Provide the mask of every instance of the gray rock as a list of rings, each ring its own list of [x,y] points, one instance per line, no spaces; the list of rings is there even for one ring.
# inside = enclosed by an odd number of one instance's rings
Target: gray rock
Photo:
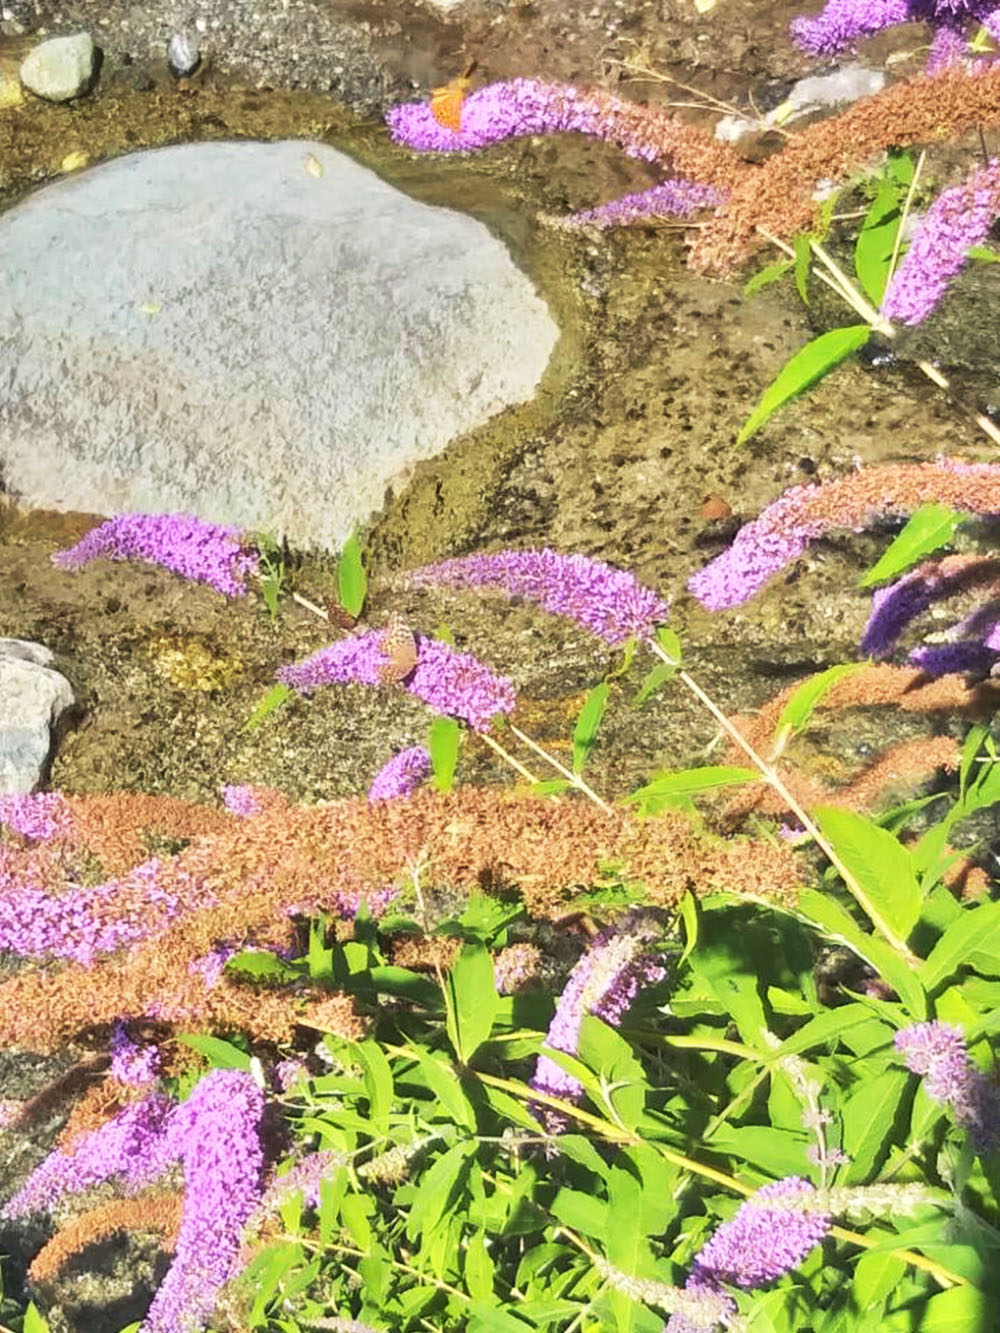
[[[0,639],[0,794],[24,794],[34,791],[40,784],[51,747],[51,729],[74,700],[72,689],[64,677],[50,666],[54,656],[44,645],[16,639]]]
[[[0,362],[6,369],[0,404],[0,465],[8,490],[28,505],[105,513],[181,509],[314,545],[338,548],[354,526],[381,506],[388,483],[505,407],[533,395],[559,331],[532,286],[485,227],[465,215],[415,202],[342,154],[316,142],[187,144],[139,153],[45,187],[0,218]]]
[[[23,85],[38,96],[50,101],[61,102],[80,96],[86,91],[93,77],[95,53],[93,41],[87,32],[46,40],[32,50],[21,64],[20,77]]]

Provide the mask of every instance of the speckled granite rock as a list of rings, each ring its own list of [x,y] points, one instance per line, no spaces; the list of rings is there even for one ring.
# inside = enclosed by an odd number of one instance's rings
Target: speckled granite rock
[[[73,691],[64,677],[50,666],[54,655],[43,645],[22,640],[6,638],[0,640],[0,794],[30,793],[40,784],[51,746],[51,729],[61,715],[74,701]]]

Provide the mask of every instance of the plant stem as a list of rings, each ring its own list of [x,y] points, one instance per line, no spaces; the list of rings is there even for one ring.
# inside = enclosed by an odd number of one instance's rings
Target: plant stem
[[[565,777],[568,781],[596,804],[606,813],[611,814],[613,809],[598,795],[591,788],[580,775],[574,773],[561,764],[557,759],[546,751],[531,738],[511,723],[510,728],[514,735],[524,743]]]
[[[529,782],[535,786],[541,780],[535,776],[486,731],[479,735],[491,748]]]
[[[676,669],[677,677],[685,686],[707,709],[732,742],[742,750],[799,821],[840,875],[849,891],[868,916],[875,928],[910,966],[917,966],[920,961],[907,947],[905,941],[899,938],[868,898],[859,882],[784,782],[775,767],[767,762],[747,740],[692,677],[653,640],[649,645],[652,651],[666,663]]]

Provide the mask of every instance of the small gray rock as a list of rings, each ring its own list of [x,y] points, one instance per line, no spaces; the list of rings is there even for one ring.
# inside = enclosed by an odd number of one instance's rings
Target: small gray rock
[[[180,32],[173,35],[168,45],[167,58],[170,71],[177,77],[189,76],[197,69],[201,58],[199,46],[196,39],[186,32]]]
[[[71,36],[49,39],[33,49],[21,64],[20,75],[22,84],[37,96],[53,102],[62,102],[80,96],[87,90],[94,73],[95,48],[89,33],[83,32]]]
[[[51,728],[74,702],[73,690],[66,679],[49,665],[53,660],[53,654],[41,644],[16,639],[0,639],[0,794],[26,794],[36,790],[41,782],[51,745]]]

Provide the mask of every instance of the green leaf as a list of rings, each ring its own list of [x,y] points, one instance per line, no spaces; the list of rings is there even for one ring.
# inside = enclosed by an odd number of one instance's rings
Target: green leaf
[[[456,719],[444,717],[437,717],[429,724],[428,743],[433,772],[433,785],[438,791],[447,792],[452,789],[461,743],[461,726]]]
[[[641,686],[631,702],[631,707],[639,707],[665,683],[675,675],[678,669],[677,665],[668,665],[664,663],[660,663],[649,671],[644,678]]]
[[[673,665],[680,666],[683,659],[682,644],[678,634],[667,626],[659,626],[655,632],[655,641]]]
[[[679,916],[684,927],[685,937],[684,947],[677,965],[678,973],[690,956],[696,945],[698,937],[698,914],[697,899],[691,891],[686,890],[678,905]]]
[[[187,1045],[206,1057],[214,1068],[230,1068],[250,1070],[251,1055],[234,1044],[212,1036],[199,1034],[178,1034],[177,1040]]]
[[[367,592],[367,579],[362,558],[360,541],[356,530],[347,540],[341,552],[338,564],[338,592],[341,605],[348,614],[356,619],[363,609]]]
[[[381,1135],[388,1134],[390,1113],[393,1102],[393,1075],[387,1059],[377,1041],[369,1039],[351,1044],[352,1054],[363,1067],[365,1088],[369,1101],[370,1114],[376,1132]]]
[[[452,1201],[469,1170],[477,1147],[476,1142],[457,1143],[441,1155],[423,1175],[412,1203],[406,1225],[406,1235],[411,1242],[431,1234],[450,1207]]]
[[[348,1194],[342,1199],[340,1211],[341,1218],[346,1229],[359,1248],[367,1254],[370,1247],[372,1234],[369,1216],[374,1207],[374,1202],[369,1195]]]
[[[280,979],[289,979],[295,976],[295,969],[269,951],[262,949],[260,950],[247,950],[232,956],[226,961],[225,972],[242,972],[255,977],[274,977]]]
[[[744,296],[749,297],[759,290],[777,281],[787,273],[792,267],[791,261],[781,260],[766,266],[751,277],[744,286]]]
[[[278,683],[272,687],[254,707],[243,727],[243,732],[250,732],[256,730],[266,718],[283,706],[293,691],[291,687],[283,683]]]
[[[800,895],[795,910],[821,929],[826,935],[845,944],[871,964],[887,983],[895,989],[912,1018],[923,1019],[927,1016],[927,1000],[918,976],[897,952],[881,940],[861,930],[847,911],[828,894],[806,888]]]
[[[39,1312],[33,1302],[30,1302],[25,1312],[22,1325],[23,1333],[49,1333],[49,1323]]]
[[[958,527],[968,519],[968,515],[954,511],[946,505],[934,502],[924,505],[914,511],[905,525],[876,563],[860,578],[859,587],[866,588],[892,580],[923,558],[951,542]]]
[[[573,734],[573,746],[572,769],[577,776],[583,772],[587,759],[595,741],[607,704],[609,693],[609,685],[604,681],[589,692],[578,716]]]
[[[888,278],[889,267],[901,218],[898,184],[884,178],[865,218],[855,246],[854,264],[856,273],[869,300],[877,307],[881,305]]]
[[[820,807],[813,814],[824,834],[855,879],[856,884],[847,886],[876,929],[892,943],[904,944],[920,914],[922,897],[909,854],[896,837],[860,814],[834,807]]]
[[[810,1139],[803,1132],[777,1129],[770,1126],[735,1126],[724,1124],[712,1135],[712,1146],[744,1162],[778,1176],[802,1174]]]
[[[493,1296],[493,1286],[495,1267],[493,1260],[486,1246],[485,1233],[481,1230],[469,1239],[465,1254],[464,1273],[466,1288],[475,1301],[489,1301]]]
[[[481,943],[470,943],[465,945],[449,972],[445,986],[448,1033],[460,1065],[467,1065],[477,1049],[490,1036],[499,1001],[495,983],[492,957]]]
[[[932,990],[963,966],[969,966],[986,975],[1000,976],[1000,902],[990,902],[964,911],[947,929],[934,946],[921,971],[921,979],[927,990]]]
[[[908,1074],[894,1068],[876,1076],[864,1079],[857,1091],[842,1104],[843,1150],[851,1160],[843,1179],[844,1184],[858,1184],[869,1180],[888,1152],[893,1129],[909,1084]]]
[[[624,798],[624,803],[641,804],[649,814],[659,813],[662,809],[680,804],[690,795],[727,786],[743,784],[762,780],[758,770],[731,766],[714,765],[674,771],[665,771],[655,775],[649,783],[637,789]]]
[[[417,1059],[426,1080],[427,1085],[435,1095],[454,1122],[470,1130],[475,1130],[475,1115],[453,1067],[422,1048],[413,1046],[410,1051]]]
[[[560,1221],[587,1236],[603,1241],[608,1229],[610,1218],[607,1204],[590,1194],[564,1187],[559,1190],[550,1207],[552,1214]]]
[[[996,263],[1000,262],[1000,253],[988,247],[982,246],[972,246],[966,252],[966,258],[982,263]]]
[[[908,1306],[904,1311],[883,1318],[880,1324],[880,1333],[937,1333],[987,1333],[994,1324],[996,1310],[994,1298],[971,1286],[956,1286],[931,1297],[923,1307]]]
[[[863,1315],[867,1312],[880,1312],[885,1301],[893,1292],[906,1271],[906,1264],[896,1256],[886,1253],[863,1253],[856,1264],[852,1285],[852,1299],[859,1313]]]
[[[466,1327],[468,1333],[523,1333],[532,1327],[504,1310],[479,1303],[473,1303],[468,1308],[469,1319]]]
[[[816,708],[830,691],[839,681],[863,668],[865,663],[848,663],[835,665],[808,678],[796,689],[786,703],[777,722],[773,747],[779,753],[791,736],[803,730],[807,727]]]
[[[871,332],[867,323],[834,329],[812,340],[791,357],[765,391],[756,407],[738,434],[736,445],[743,444],[783,405],[814,384],[848,356],[866,343]]]

